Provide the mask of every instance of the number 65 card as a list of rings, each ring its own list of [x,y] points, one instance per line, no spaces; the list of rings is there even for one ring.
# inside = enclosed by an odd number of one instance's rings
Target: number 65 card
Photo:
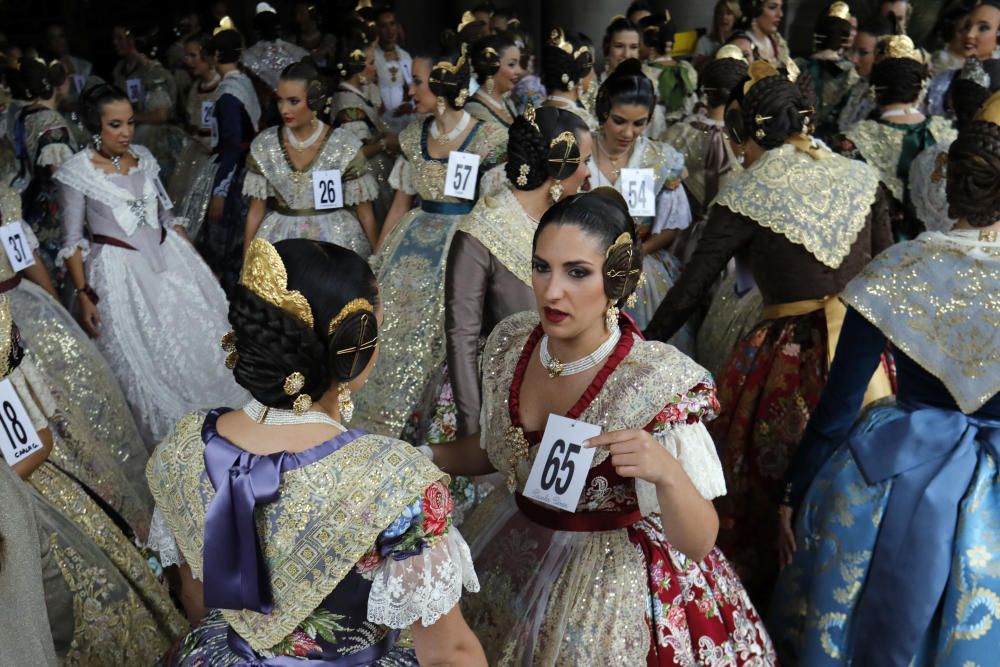
[[[523,495],[544,504],[571,512],[576,511],[596,449],[583,448],[584,442],[601,434],[602,427],[556,415],[551,413],[526,484]]]

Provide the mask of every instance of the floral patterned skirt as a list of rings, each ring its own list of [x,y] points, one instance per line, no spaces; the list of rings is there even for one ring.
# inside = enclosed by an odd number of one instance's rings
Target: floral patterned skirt
[[[462,597],[462,612],[483,645],[490,665],[607,666],[666,665],[776,665],[773,647],[762,622],[734,571],[718,548],[700,563],[690,561],[668,544],[658,517],[649,517],[625,529],[594,532],[572,532],[553,530],[534,523],[517,509],[512,495],[498,488],[464,524],[483,587],[478,595]]]

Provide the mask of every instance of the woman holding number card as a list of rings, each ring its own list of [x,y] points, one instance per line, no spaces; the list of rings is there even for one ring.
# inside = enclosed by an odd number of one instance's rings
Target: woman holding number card
[[[379,195],[378,183],[369,171],[362,141],[352,131],[343,128],[333,129],[321,119],[329,117],[329,103],[325,84],[314,66],[305,61],[288,66],[282,72],[277,87],[278,109],[283,125],[264,130],[253,140],[247,160],[248,170],[242,193],[252,199],[246,221],[244,249],[255,236],[274,242],[288,238],[306,238],[330,242],[350,249],[365,257],[371,254],[377,240],[377,230],[372,203]]]
[[[765,604],[777,573],[777,507],[782,493],[782,477],[824,385],[845,309],[836,296],[876,253],[892,244],[886,202],[879,189],[877,172],[867,165],[832,154],[804,133],[812,113],[799,88],[764,60],[749,66],[749,79],[736,87],[724,119],[734,150],[743,157],[744,171],[731,173],[720,187],[697,248],[646,330],[649,336],[663,341],[673,335],[703,303],[706,295],[732,257],[746,257],[765,304],[761,321],[741,339],[718,374],[721,414],[709,429],[721,450],[729,494],[716,502],[721,518],[719,544],[729,553],[758,605]],[[872,378],[871,400],[891,394],[890,380],[883,371]]]
[[[644,74],[638,60],[630,59],[621,63],[609,76],[598,91],[596,110],[600,128],[594,135],[594,149],[589,167],[592,187],[610,186],[619,191],[630,205],[642,243],[644,280],[638,289],[635,306],[625,309],[641,330],[646,326],[661,301],[675,281],[680,271],[679,261],[666,249],[668,244],[691,223],[691,210],[680,181],[686,176],[683,155],[668,144],[654,141],[644,136],[656,103],[656,95],[652,84]],[[685,331],[673,341],[685,352],[693,352],[693,334]]]
[[[0,379],[8,381],[2,401],[0,438],[21,450],[34,446],[39,448],[12,465],[14,472],[34,488],[29,497],[39,532],[49,624],[60,664],[151,665],[188,626],[172,602],[167,587],[157,579],[134,540],[137,536],[113,509],[94,500],[99,497],[74,476],[75,471],[57,458],[65,416],[43,377],[23,348],[6,299],[0,296]],[[0,460],[3,467],[12,462]]]
[[[409,125],[399,136],[401,153],[389,178],[397,192],[381,233],[379,253],[372,260],[386,303],[393,304],[382,329],[382,349],[379,364],[357,400],[356,418],[361,428],[374,432],[415,441],[422,440],[443,380],[441,376],[446,356],[444,324],[444,281],[451,240],[459,223],[473,208],[482,186],[479,177],[506,158],[507,130],[502,125],[475,120],[462,108],[469,95],[470,64],[464,52],[441,61],[423,57],[414,59],[411,92],[418,113],[430,115]],[[420,197],[420,207],[411,210],[415,195]]]
[[[62,165],[54,177],[59,183],[65,238],[60,258],[65,260],[76,294],[80,321],[109,362],[127,396],[134,415],[147,442],[157,442],[191,409],[211,403],[241,400],[244,394],[226,373],[212,363],[220,354],[214,342],[225,332],[226,298],[214,277],[183,234],[184,219],[176,218],[165,205],[166,198],[155,157],[144,147],[132,144],[135,124],[133,108],[123,90],[101,83],[81,95],[81,114],[95,142]]]
[[[718,521],[710,500],[726,492],[720,464],[702,420],[711,418],[718,406],[710,374],[672,346],[644,341],[631,319],[618,313],[634,294],[642,272],[641,245],[625,200],[609,187],[559,201],[543,215],[533,240],[532,281],[537,310],[508,317],[491,334],[484,353],[482,432],[453,443],[423,449],[441,469],[454,474],[504,473],[511,494],[492,493],[464,524],[482,582],[482,593],[463,602],[463,611],[482,642],[491,665],[676,665],[772,665],[775,661],[769,637],[738,578],[714,544]],[[604,433],[586,442],[563,441],[542,452],[543,430],[552,414],[598,426]],[[546,467],[551,488],[582,487],[578,498],[562,498],[574,511],[555,510],[527,496],[537,496],[528,483],[533,467]]]

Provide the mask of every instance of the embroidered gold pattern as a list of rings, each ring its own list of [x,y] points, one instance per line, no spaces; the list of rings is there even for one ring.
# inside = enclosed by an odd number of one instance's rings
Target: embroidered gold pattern
[[[482,197],[472,212],[459,223],[458,229],[480,241],[504,266],[527,286],[531,287],[531,265],[532,243],[536,224],[530,220],[509,187],[503,187],[498,192]]]

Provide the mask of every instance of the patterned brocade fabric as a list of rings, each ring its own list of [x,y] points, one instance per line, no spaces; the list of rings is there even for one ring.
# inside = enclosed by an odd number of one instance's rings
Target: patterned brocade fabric
[[[877,256],[864,271],[845,288],[841,298],[886,334],[893,344],[943,382],[963,412],[973,413],[1000,390],[1000,294],[996,291],[1000,281],[1000,241],[979,241],[975,230],[955,230],[947,233],[927,232],[912,241],[895,245]]]
[[[749,168],[741,172],[731,174],[721,187],[715,202],[804,247],[819,261],[832,268],[837,268],[850,251],[864,227],[877,193],[879,180],[876,172],[868,165],[823,151],[818,160],[789,144],[769,151]]]

